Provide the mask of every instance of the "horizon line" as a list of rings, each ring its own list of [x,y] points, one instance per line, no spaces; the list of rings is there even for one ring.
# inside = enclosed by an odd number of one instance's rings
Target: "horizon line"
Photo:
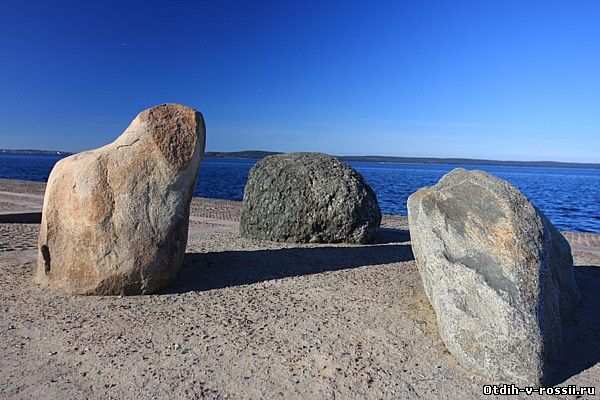
[[[418,160],[431,161],[462,161],[485,162],[508,163],[544,164],[594,166],[600,168],[600,162],[559,161],[547,160],[515,160],[462,157],[443,157],[421,156],[405,156],[407,155],[398,156],[369,154],[363,155],[333,155],[333,156],[346,159],[358,158],[365,159],[369,158],[392,159]],[[24,149],[10,149],[0,148],[0,153],[7,154],[7,153],[22,154],[32,153],[45,154],[70,155],[79,153],[89,150],[74,151],[35,149],[30,148]],[[270,150],[255,150],[250,150],[223,151],[211,150],[206,150],[204,154],[210,153],[223,154],[239,154],[250,153],[277,154],[281,154],[298,152],[319,153],[311,151],[296,151],[290,152]],[[251,157],[241,157],[245,159]]]

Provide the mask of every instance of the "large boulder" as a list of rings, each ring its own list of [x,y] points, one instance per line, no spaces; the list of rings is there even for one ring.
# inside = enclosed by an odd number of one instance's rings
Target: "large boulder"
[[[540,385],[548,382],[548,363],[560,355],[563,344],[562,322],[569,315],[580,298],[580,294],[574,278],[573,263],[569,244],[561,234],[540,211],[535,208],[522,193],[506,182],[484,172],[456,169],[443,177],[435,186],[422,188],[408,198],[409,223],[413,250],[427,295],[436,313],[440,335],[448,349],[464,367],[494,380],[530,385]]]
[[[351,243],[365,243],[371,241],[381,221],[381,214],[375,194],[360,174],[346,164],[334,157],[319,153],[292,153],[269,156],[258,162],[251,170],[245,190],[240,223],[240,232],[243,237],[276,241],[303,243],[315,242],[324,243],[346,242]]]
[[[142,111],[114,142],[97,149],[76,154],[59,161],[50,173],[44,199],[42,220],[40,229],[37,278],[42,283],[70,294],[142,294],[155,292],[169,284],[177,275],[184,255],[187,239],[189,208],[205,143],[205,128],[202,115],[193,109],[181,105],[165,104]]]

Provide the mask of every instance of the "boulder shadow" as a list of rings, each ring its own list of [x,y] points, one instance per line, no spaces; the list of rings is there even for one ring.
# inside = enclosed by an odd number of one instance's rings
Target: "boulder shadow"
[[[0,214],[0,223],[12,223],[33,224],[37,224],[41,223],[42,212],[26,212],[24,213],[14,213]]]
[[[401,243],[410,241],[410,235],[409,230],[402,229],[388,228],[378,228],[378,229],[374,238],[374,244]]]
[[[575,277],[582,294],[582,300],[572,317],[563,327],[563,331],[565,343],[565,351],[561,359],[551,364],[550,369],[550,384],[557,385],[578,374],[592,367],[600,362],[600,266],[577,266],[575,270]]]
[[[271,280],[367,266],[393,263],[413,260],[412,248],[407,244],[389,244],[385,245],[345,246],[300,247],[266,250],[249,250],[197,253],[186,253],[178,278],[165,293],[179,293],[193,291],[204,291],[256,283]]]

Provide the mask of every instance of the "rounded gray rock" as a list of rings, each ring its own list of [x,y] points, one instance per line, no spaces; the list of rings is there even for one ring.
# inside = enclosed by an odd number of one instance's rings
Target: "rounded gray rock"
[[[334,243],[338,242],[357,243],[367,243],[371,241],[381,221],[381,214],[375,193],[360,174],[345,163],[332,156],[320,153],[292,153],[269,156],[258,162],[250,171],[247,184],[245,188],[240,223],[240,232],[243,237],[284,242],[307,243]]]
[[[570,246],[566,240],[544,215],[518,190],[506,182],[484,172],[456,169],[446,175],[434,186],[420,189],[408,198],[408,215],[413,250],[427,295],[435,311],[440,335],[448,349],[464,367],[494,380],[533,386],[548,384],[550,362],[560,357],[563,347],[563,323],[573,310],[581,296],[574,278],[573,263]]]

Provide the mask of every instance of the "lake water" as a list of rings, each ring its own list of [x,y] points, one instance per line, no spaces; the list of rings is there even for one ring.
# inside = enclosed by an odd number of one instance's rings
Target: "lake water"
[[[507,181],[522,190],[534,204],[561,230],[589,232],[600,233],[600,169],[521,167],[495,166],[476,166]],[[406,201],[408,196],[421,187],[435,184],[445,174],[458,166],[449,165],[401,164],[387,163],[351,162],[352,166],[359,171],[374,189],[383,213],[406,215]],[[236,200],[241,200],[248,173],[257,160],[210,158],[204,158],[195,192],[195,196]],[[0,178],[46,181],[52,167],[62,156],[52,155],[0,155]],[[463,166],[468,169],[475,169],[475,166]]]

